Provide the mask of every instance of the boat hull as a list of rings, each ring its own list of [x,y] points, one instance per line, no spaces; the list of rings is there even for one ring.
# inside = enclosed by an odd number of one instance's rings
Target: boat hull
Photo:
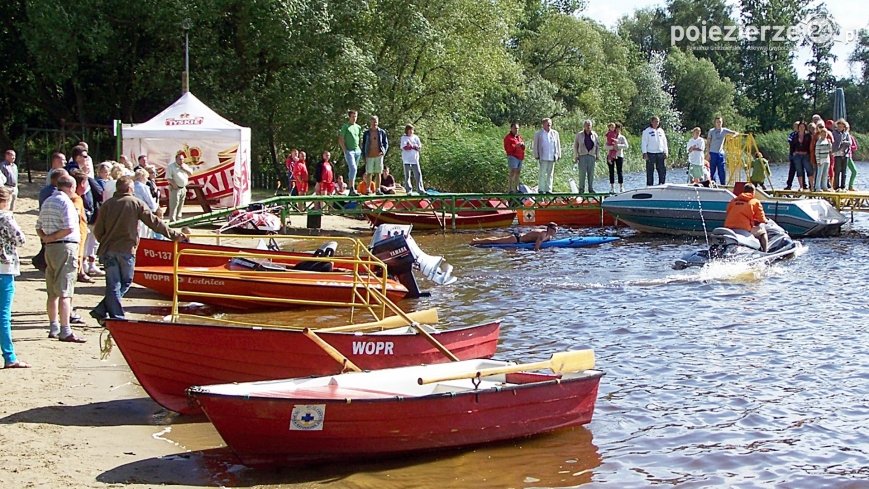
[[[307,301],[320,301],[338,304],[353,303],[354,283],[352,273],[291,271],[285,272],[234,272],[230,275],[227,267],[178,267],[183,274],[179,278],[179,301],[196,301],[230,309],[243,310],[268,308],[281,309],[300,307],[305,304],[271,301],[266,299],[277,299]],[[140,266],[136,265],[134,276],[134,282],[167,297],[174,297],[174,268],[167,266]],[[408,294],[408,289],[390,278],[387,282],[386,296],[394,302],[399,301]],[[355,289],[364,296],[366,292],[366,282],[356,282]],[[227,295],[236,297],[203,297],[189,292]],[[370,286],[380,290],[379,279],[373,278]],[[220,272],[220,276],[215,276],[214,272]],[[195,276],[200,272],[204,276]]]
[[[554,375],[521,374],[537,380],[531,383],[456,393],[434,394],[422,397],[364,398],[343,398],[338,387],[335,399],[285,398],[230,396],[203,392],[194,387],[190,390],[224,440],[247,466],[280,466],[389,457],[415,452],[469,446],[529,436],[588,423],[592,418],[601,372],[588,370],[585,375],[563,380]],[[320,430],[294,430],[290,414],[297,408],[303,409],[310,406],[322,413]]]
[[[448,210],[445,214],[439,206],[439,201],[431,201],[427,199],[412,201],[406,200],[394,202],[373,201],[364,205],[370,209],[382,209],[381,211],[364,213],[366,217],[374,227],[381,224],[390,224],[413,225],[415,229],[441,229],[453,227],[453,214]],[[471,210],[473,206],[494,207],[500,205],[500,201],[495,200],[488,202],[459,200],[456,204],[460,209],[467,208],[469,210],[457,210],[455,217],[455,229],[462,229],[499,228],[511,226],[516,216],[516,212],[508,209],[486,210]]]
[[[140,240],[136,255],[136,266],[144,267],[153,266],[173,266],[175,242],[171,241],[144,238]],[[178,250],[199,250],[240,253],[246,252],[257,253],[267,253],[271,255],[278,255],[285,258],[272,259],[276,262],[291,265],[313,258],[313,253],[279,251],[265,250],[235,246],[219,245],[212,245],[189,242],[177,242]],[[179,261],[179,266],[192,266],[211,267],[224,265],[228,259],[224,256],[209,256],[204,254],[182,255]]]
[[[201,413],[199,406],[191,402],[184,391],[190,386],[275,379],[341,373],[342,367],[300,331],[261,327],[223,326],[109,319],[105,324],[132,371],[149,396],[166,409],[184,414]],[[362,369],[371,370],[407,365],[441,363],[449,360],[420,334],[377,334],[321,333],[317,334]],[[500,331],[500,322],[436,332],[431,334],[460,359],[487,358],[495,354]]]
[[[596,246],[616,241],[621,238],[606,236],[591,236],[587,237],[577,237],[557,239],[546,241],[540,244],[542,249],[551,248],[576,248]],[[471,246],[482,248],[497,248],[534,249],[536,243],[478,243]]]
[[[601,206],[620,221],[641,232],[682,235],[703,235],[717,227],[723,227],[728,203],[735,196],[726,189],[667,184],[629,191],[605,199]],[[760,199],[767,217],[772,218],[793,237],[825,236],[838,233],[847,219],[826,202],[816,199],[792,200],[776,199],[760,194]]]
[[[545,225],[553,221],[561,226],[586,227],[596,227],[613,226],[615,223],[615,218],[608,213],[603,211],[600,207],[589,204],[577,204],[573,203],[571,208],[558,210],[550,209],[543,207],[532,209],[526,209],[519,212],[517,217],[520,225]]]

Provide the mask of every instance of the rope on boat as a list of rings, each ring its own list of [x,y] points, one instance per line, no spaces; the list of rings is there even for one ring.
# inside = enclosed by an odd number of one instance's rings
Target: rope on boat
[[[112,338],[111,334],[108,329],[103,329],[100,333],[100,337],[99,341],[100,347],[100,360],[106,360],[110,355],[113,349],[114,344]]]

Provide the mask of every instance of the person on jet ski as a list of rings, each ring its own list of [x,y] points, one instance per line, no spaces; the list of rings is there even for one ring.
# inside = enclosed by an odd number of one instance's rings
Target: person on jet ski
[[[762,205],[754,196],[754,186],[747,182],[743,188],[743,192],[730,201],[727,207],[727,212],[724,227],[737,231],[742,230],[750,233],[759,240],[762,252],[767,252],[768,248],[768,238],[765,226],[767,220]]]
[[[540,229],[524,233],[514,232],[511,236],[503,237],[477,238],[473,239],[471,245],[484,244],[507,244],[534,243],[534,249],[539,250],[543,242],[549,241],[554,238],[558,230],[558,225],[553,222],[549,222],[545,229]]]

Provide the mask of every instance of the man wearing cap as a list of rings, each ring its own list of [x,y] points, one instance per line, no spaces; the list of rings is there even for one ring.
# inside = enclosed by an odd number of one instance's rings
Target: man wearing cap
[[[168,221],[173,222],[179,220],[182,216],[184,203],[185,203],[189,178],[192,174],[193,170],[183,162],[186,156],[183,151],[179,151],[176,155],[174,161],[167,166],[166,176],[169,187],[169,214]]]
[[[754,186],[749,183],[744,185],[742,193],[731,200],[727,207],[727,212],[724,226],[745,235],[751,234],[759,240],[762,252],[767,252],[768,248],[768,238],[765,226],[767,220],[761,203],[754,196]]]

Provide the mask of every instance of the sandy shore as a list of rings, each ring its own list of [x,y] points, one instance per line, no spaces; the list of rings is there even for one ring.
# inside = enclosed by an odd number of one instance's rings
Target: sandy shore
[[[234,485],[224,471],[212,471],[203,466],[203,457],[184,457],[185,448],[162,436],[173,416],[151,401],[138,384],[116,347],[105,359],[101,359],[100,336],[103,330],[86,314],[103,296],[104,286],[101,280],[94,284],[78,284],[74,302],[89,324],[73,328],[89,341],[85,344],[68,344],[47,338],[48,322],[45,310],[45,284],[41,273],[32,267],[30,260],[38,251],[39,243],[35,230],[39,184],[22,184],[15,216],[27,236],[27,243],[21,250],[22,274],[16,281],[16,292],[13,309],[13,336],[18,357],[34,366],[30,369],[0,370],[0,443],[4,448],[0,453],[0,488],[115,487],[151,487],[164,484],[180,487]],[[167,310],[169,303],[134,285],[125,301],[126,310],[133,316]],[[327,216],[323,220],[324,231],[363,232],[369,229],[365,221]],[[42,177],[36,176],[34,182],[43,182]]]

